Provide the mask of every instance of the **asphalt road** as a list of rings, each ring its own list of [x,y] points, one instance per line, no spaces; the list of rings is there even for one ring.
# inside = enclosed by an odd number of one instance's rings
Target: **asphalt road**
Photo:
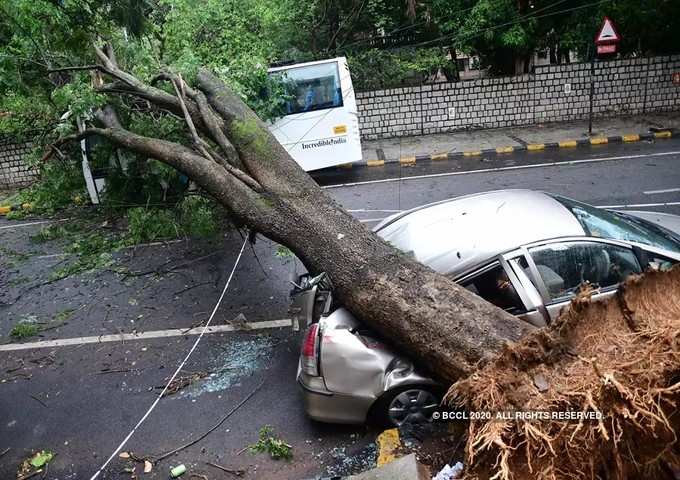
[[[211,479],[232,477],[207,465],[206,461],[247,470],[245,478],[302,478],[361,470],[373,460],[371,446],[376,430],[365,427],[341,427],[314,423],[305,418],[295,380],[299,335],[287,328],[240,333],[207,335],[182,373],[205,372],[210,375],[164,400],[125,447],[140,456],[161,454],[199,436],[261,383],[262,388],[213,434],[156,466],[152,472],[139,478],[166,478],[170,466],[185,462],[191,472],[206,474]],[[0,352],[0,478],[14,478],[18,463],[34,450],[51,449],[57,453],[45,479],[88,479],[152,403],[158,390],[187,352],[196,337],[181,336],[173,338]],[[116,262],[139,274],[123,278],[110,270],[83,274],[27,291],[42,281],[62,258],[63,244],[33,245],[29,239],[41,226],[16,227],[19,222],[0,221],[0,302],[0,334],[4,340],[13,325],[28,314],[47,319],[66,309],[75,310],[65,325],[44,332],[40,340],[189,327],[206,320],[241,244],[240,236],[232,232],[217,242],[181,242],[120,252]],[[369,226],[393,212],[460,195],[506,188],[530,188],[555,192],[597,205],[680,213],[680,140],[665,140],[656,142],[470,158],[457,162],[320,172],[314,175],[333,197]],[[215,321],[222,325],[242,312],[250,322],[286,318],[289,276],[302,272],[300,263],[275,256],[277,245],[260,240],[253,251],[248,250]],[[293,462],[279,462],[242,450],[257,440],[257,430],[267,423],[295,449]],[[104,478],[131,478],[122,470],[133,462],[116,458]],[[517,219],[519,228],[531,218]]]
[[[598,206],[624,206],[621,208],[647,209],[680,214],[680,205],[632,207],[626,206],[680,202],[680,191],[656,192],[680,188],[680,139],[649,143],[625,144],[536,152],[525,152],[514,154],[496,154],[485,157],[470,157],[460,162],[445,161],[404,166],[392,165],[352,170],[343,176],[336,172],[323,172],[316,177],[342,205],[363,219],[381,218],[381,211],[404,210],[432,202],[467,194],[501,189],[522,188],[541,190],[560,194]]]

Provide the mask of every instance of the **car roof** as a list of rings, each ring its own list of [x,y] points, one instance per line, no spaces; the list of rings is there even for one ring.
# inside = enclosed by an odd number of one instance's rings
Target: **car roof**
[[[399,214],[389,218],[375,228],[378,235],[401,250],[413,255],[415,259],[441,273],[456,275],[498,255],[515,249],[527,244],[547,239],[570,236],[585,236],[586,232],[573,214],[553,197],[543,192],[528,190],[500,190],[460,197],[419,207]]]

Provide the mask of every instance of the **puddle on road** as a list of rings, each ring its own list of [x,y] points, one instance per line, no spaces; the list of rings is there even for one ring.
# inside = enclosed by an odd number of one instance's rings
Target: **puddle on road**
[[[209,376],[184,390],[182,397],[196,398],[204,393],[211,393],[223,391],[233,386],[239,386],[240,379],[248,376],[262,367],[263,359],[271,358],[271,352],[274,342],[270,336],[261,335],[241,340],[234,340],[223,346],[215,348],[209,364]]]

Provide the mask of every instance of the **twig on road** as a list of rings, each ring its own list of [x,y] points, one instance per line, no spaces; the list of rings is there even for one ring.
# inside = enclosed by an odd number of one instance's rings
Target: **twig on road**
[[[214,426],[194,440],[163,454],[154,459],[153,463],[157,463],[166,458],[176,453],[197,443],[206,437],[218,428],[231,416],[261,389],[264,384],[264,379],[250,393],[217,422]]]
[[[213,282],[204,282],[196,284],[195,284],[173,293],[173,297],[198,287],[211,284]]]
[[[151,274],[163,275],[186,267],[211,257],[221,252],[220,251],[216,251],[209,254],[201,256],[197,258],[183,262],[171,268],[163,269],[161,268],[172,262],[172,258],[154,269],[146,271],[138,272],[128,272],[124,274],[124,277],[136,277],[143,276]]]
[[[18,477],[17,476],[17,480],[26,480],[33,477],[43,473],[43,469],[40,469],[36,471],[24,476]]]
[[[206,462],[206,464],[207,464],[232,475],[241,477],[242,476],[246,473],[246,471],[242,469],[230,469],[226,467],[224,467],[215,463],[210,462]]]
[[[139,371],[139,369],[135,369],[130,368],[126,369],[103,369],[97,372],[92,372],[96,375],[100,375],[114,373],[125,373],[135,371]]]
[[[0,457],[1,457],[8,453],[11,449],[11,447],[9,447],[7,448],[1,452],[0,453]]]
[[[31,398],[35,400],[40,403],[43,407],[48,408],[48,405],[39,398],[37,396],[33,395],[29,395],[30,397]]]

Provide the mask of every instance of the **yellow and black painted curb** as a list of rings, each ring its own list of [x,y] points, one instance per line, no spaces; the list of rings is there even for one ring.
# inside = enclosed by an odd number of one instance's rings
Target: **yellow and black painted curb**
[[[491,155],[501,155],[509,153],[527,151],[539,151],[555,149],[563,149],[619,143],[628,143],[640,141],[648,141],[656,139],[666,139],[680,136],[680,129],[668,129],[651,133],[629,134],[610,136],[602,136],[580,139],[566,139],[558,142],[538,143],[530,143],[525,145],[509,146],[501,146],[494,148],[478,149],[456,152],[445,152],[422,155],[403,156],[395,159],[373,159],[341,165],[337,168],[377,167],[389,164],[412,165],[428,162],[438,162],[446,160],[453,160],[468,157]]]
[[[377,459],[376,463],[378,467],[395,460],[402,446],[399,430],[396,427],[391,429],[388,429],[379,434],[376,439]]]
[[[32,206],[30,203],[22,203],[24,204],[6,205],[0,205],[0,216],[3,216],[12,211],[23,210],[31,210]]]

